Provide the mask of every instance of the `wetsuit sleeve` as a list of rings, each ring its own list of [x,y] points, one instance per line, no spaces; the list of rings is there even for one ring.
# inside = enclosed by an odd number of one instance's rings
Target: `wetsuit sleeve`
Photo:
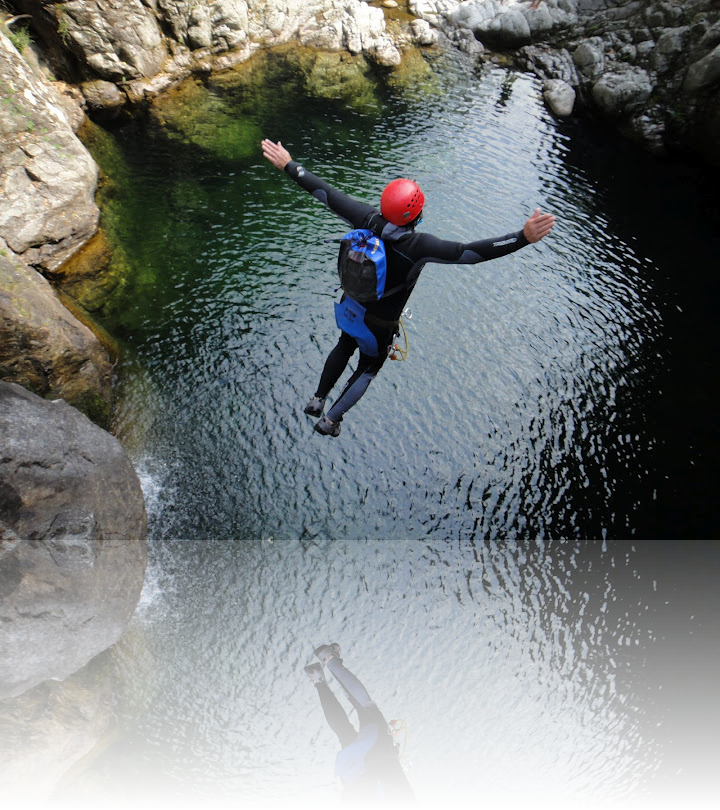
[[[499,237],[465,243],[439,239],[431,234],[417,234],[407,248],[407,256],[415,261],[460,264],[473,264],[498,258],[512,253],[529,244],[522,230]]]
[[[376,213],[376,209],[369,205],[348,196],[339,191],[323,180],[305,169],[298,162],[290,161],[285,167],[285,172],[303,188],[354,227],[363,227],[370,215]]]

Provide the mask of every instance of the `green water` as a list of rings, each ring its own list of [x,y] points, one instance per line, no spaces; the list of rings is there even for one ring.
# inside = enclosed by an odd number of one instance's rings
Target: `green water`
[[[338,797],[331,770],[337,747],[302,670],[318,644],[335,641],[388,716],[406,718],[412,730],[413,788],[430,805],[485,797],[492,802],[549,804],[659,797],[705,787],[698,738],[679,721],[705,704],[704,686],[681,695],[674,667],[646,667],[647,660],[672,661],[673,645],[707,638],[714,586],[680,555],[664,561],[659,547],[618,543],[618,538],[705,536],[718,526],[712,490],[717,461],[713,327],[719,216],[709,180],[690,166],[660,163],[605,133],[549,116],[535,80],[448,53],[390,80],[355,74],[349,88],[311,82],[294,61],[271,57],[269,70],[189,84],[161,101],[141,121],[92,137],[92,149],[108,178],[103,187],[103,224],[125,269],[124,281],[96,316],[125,348],[118,370],[116,429],[132,456],[145,488],[150,518],[148,577],[142,603],[116,655],[121,736],[84,782],[95,799],[153,805],[310,804]],[[387,179],[405,174],[418,180],[428,199],[423,229],[451,239],[498,236],[518,227],[538,205],[559,216],[552,238],[498,261],[474,267],[428,266],[413,294],[409,360],[386,365],[334,440],[319,437],[302,411],[337,335],[332,316],[336,285],[333,250],[321,240],[343,233],[343,224],[261,158],[259,138],[278,138],[309,168],[353,195],[376,201]],[[678,605],[674,576],[687,562],[688,582],[677,623],[663,605]]]

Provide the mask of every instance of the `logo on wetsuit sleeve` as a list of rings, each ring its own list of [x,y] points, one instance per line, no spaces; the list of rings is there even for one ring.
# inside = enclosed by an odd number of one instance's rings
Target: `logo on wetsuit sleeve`
[[[514,238],[510,238],[503,241],[494,242],[492,247],[498,247],[503,246],[514,243],[517,241],[517,237],[512,237]]]

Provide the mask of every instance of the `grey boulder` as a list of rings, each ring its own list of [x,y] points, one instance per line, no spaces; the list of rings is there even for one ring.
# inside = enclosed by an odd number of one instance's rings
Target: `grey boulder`
[[[143,584],[146,561],[146,516],[141,485],[120,442],[63,401],[46,401],[14,384],[0,382],[0,699],[15,696],[48,679],[64,680],[120,638],[137,604]]]

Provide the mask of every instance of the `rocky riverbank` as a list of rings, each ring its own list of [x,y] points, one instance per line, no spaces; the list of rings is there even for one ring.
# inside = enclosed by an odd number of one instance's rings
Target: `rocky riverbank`
[[[409,0],[412,11],[422,18],[432,20],[459,44],[470,42],[469,33],[486,51],[503,52],[518,68],[535,73],[544,83],[545,100],[557,115],[569,115],[574,109],[602,116],[625,134],[659,154],[672,150],[693,154],[715,167],[720,166],[720,6],[711,0],[543,0],[539,4],[527,2],[500,3],[496,0],[467,0],[459,4],[449,0]]]

